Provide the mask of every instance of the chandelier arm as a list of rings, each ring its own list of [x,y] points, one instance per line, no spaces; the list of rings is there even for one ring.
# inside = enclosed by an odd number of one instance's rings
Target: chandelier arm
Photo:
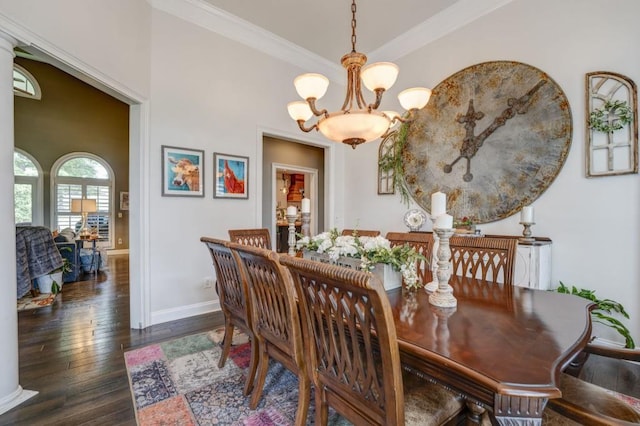
[[[303,132],[309,132],[315,129],[316,130],[318,130],[318,125],[317,123],[312,126],[308,128],[304,126],[305,121],[303,120],[297,120],[299,127]]]
[[[323,115],[326,117],[328,116],[328,112],[326,109],[320,110],[317,109],[315,104],[316,100],[315,98],[307,98],[306,101],[314,115],[317,116]]]
[[[416,112],[417,114],[418,109],[414,108],[408,111],[407,110],[407,115],[404,117],[397,116],[391,121],[391,125],[395,124],[395,122],[406,123],[408,123],[414,121],[417,117]]]
[[[377,109],[380,105],[385,89],[379,88],[375,90],[376,98],[374,103],[368,105],[367,108],[370,113],[373,110],[377,110]]]

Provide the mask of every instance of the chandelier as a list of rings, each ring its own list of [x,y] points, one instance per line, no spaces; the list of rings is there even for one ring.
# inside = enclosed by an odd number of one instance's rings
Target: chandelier
[[[367,59],[366,55],[356,51],[356,2],[352,0],[351,10],[352,16],[351,24],[352,30],[351,40],[352,50],[341,58],[342,65],[347,71],[347,92],[341,110],[329,113],[326,109],[318,110],[315,102],[324,96],[329,84],[329,79],[320,74],[314,73],[303,74],[295,78],[294,83],[297,93],[305,100],[292,102],[287,105],[288,113],[298,124],[302,131],[318,130],[328,139],[350,145],[355,149],[358,145],[378,138],[387,134],[390,128],[399,122],[406,122],[415,118],[415,112],[426,105],[431,95],[431,89],[417,87],[404,90],[397,96],[401,105],[407,112],[403,118],[396,111],[378,111],[384,92],[395,83],[399,70],[397,65],[389,62],[372,63],[363,68]],[[362,83],[375,94],[375,102],[366,104],[361,87]],[[313,116],[318,117],[317,122],[309,127],[304,124]]]

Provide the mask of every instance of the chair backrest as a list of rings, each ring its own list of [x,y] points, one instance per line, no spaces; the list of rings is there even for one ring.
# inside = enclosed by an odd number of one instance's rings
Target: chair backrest
[[[471,277],[478,279],[503,283],[507,285],[513,285],[513,272],[518,240],[514,238],[469,237],[452,236],[450,240],[452,271],[455,275]]]
[[[350,229],[343,229],[341,235],[344,236],[354,236],[364,237],[362,236],[371,237],[375,237],[381,235],[380,231],[376,230],[370,230]]]
[[[389,240],[392,247],[397,246],[401,246],[407,244],[414,248],[418,253],[424,256],[425,260],[420,260],[417,266],[418,277],[423,284],[427,284],[432,279],[429,266],[432,260],[433,238],[432,234],[423,232],[417,233],[391,232],[386,233],[386,239]]]
[[[238,265],[231,250],[226,246],[229,242],[217,239],[202,236],[201,241],[207,245],[215,267],[217,282],[217,290],[221,307],[226,316],[228,314],[244,323],[247,328],[251,329],[251,312],[248,288],[246,283],[242,278]]]
[[[293,285],[286,269],[279,263],[277,253],[270,250],[233,243],[229,243],[228,247],[233,251],[242,273],[248,285],[254,322],[254,333],[267,343],[269,354],[293,371],[298,371],[299,367],[305,365],[298,306]]]
[[[231,242],[249,246],[258,247],[270,250],[272,249],[269,230],[266,228],[258,228],[254,229],[236,229],[228,231]]]
[[[301,306],[305,331],[305,339],[308,343],[311,369],[316,391],[324,404],[328,404],[354,424],[404,425],[404,397],[399,355],[394,322],[388,299],[382,284],[374,275],[360,271],[283,255],[279,261],[289,269]]]

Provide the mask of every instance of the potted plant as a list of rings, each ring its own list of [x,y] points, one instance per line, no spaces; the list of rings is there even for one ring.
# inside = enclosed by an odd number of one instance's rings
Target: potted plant
[[[560,286],[555,290],[560,293],[576,295],[594,302],[596,306],[591,312],[594,321],[605,325],[612,328],[625,338],[625,348],[634,349],[635,343],[627,327],[620,321],[610,315],[615,312],[628,319],[629,316],[624,307],[618,302],[608,299],[598,299],[595,295],[595,290],[577,289],[574,285],[570,289],[560,281]]]
[[[61,267],[56,269],[48,274],[46,274],[35,279],[40,293],[51,293],[56,294],[60,292],[63,282],[62,275],[73,271],[73,267],[69,259],[63,258],[63,263]],[[70,250],[67,246],[60,249],[65,249]]]

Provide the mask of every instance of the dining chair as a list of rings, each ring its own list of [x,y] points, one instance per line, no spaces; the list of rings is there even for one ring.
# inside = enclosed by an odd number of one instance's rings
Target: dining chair
[[[224,367],[230,352],[235,327],[241,329],[250,338],[251,352],[248,373],[244,389],[244,395],[249,395],[252,389],[257,365],[257,346],[252,327],[252,321],[251,302],[249,296],[247,283],[243,279],[233,254],[227,246],[228,242],[208,237],[201,237],[201,241],[207,246],[213,261],[217,279],[216,288],[225,322],[225,332],[223,340],[223,350],[218,365],[219,369]]]
[[[462,397],[440,386],[402,369],[393,318],[388,299],[382,284],[374,275],[361,271],[289,256],[281,254],[280,261],[290,272],[300,305],[310,370],[315,390],[315,425],[327,425],[329,406],[355,425],[426,425],[455,424],[464,410]]]
[[[298,376],[298,405],[294,424],[301,426],[305,424],[310,400],[310,380],[306,366],[298,307],[293,286],[287,271],[279,262],[277,253],[270,250],[233,243],[228,243],[247,283],[251,300],[253,326],[257,344],[258,364],[254,387],[250,402],[251,409],[255,409],[261,398],[269,365],[269,358],[276,360]]]
[[[381,235],[380,231],[376,230],[371,230],[349,229],[343,229],[341,233],[342,237],[343,236],[374,237]]]
[[[449,242],[451,253],[452,271],[453,275],[465,276],[487,281],[502,283],[509,286],[513,285],[514,265],[517,248],[518,240],[514,238],[472,237],[452,236]]]
[[[269,230],[266,228],[256,228],[254,229],[238,229],[228,230],[229,237],[232,242],[240,244],[262,248],[270,250],[272,249]]]
[[[388,232],[385,239],[389,240],[392,247],[397,246],[401,246],[407,244],[413,248],[425,258],[419,261],[417,269],[419,279],[422,284],[426,284],[432,280],[431,273],[429,268],[431,260],[433,245],[433,237],[431,233],[417,232],[412,233],[398,232]]]

